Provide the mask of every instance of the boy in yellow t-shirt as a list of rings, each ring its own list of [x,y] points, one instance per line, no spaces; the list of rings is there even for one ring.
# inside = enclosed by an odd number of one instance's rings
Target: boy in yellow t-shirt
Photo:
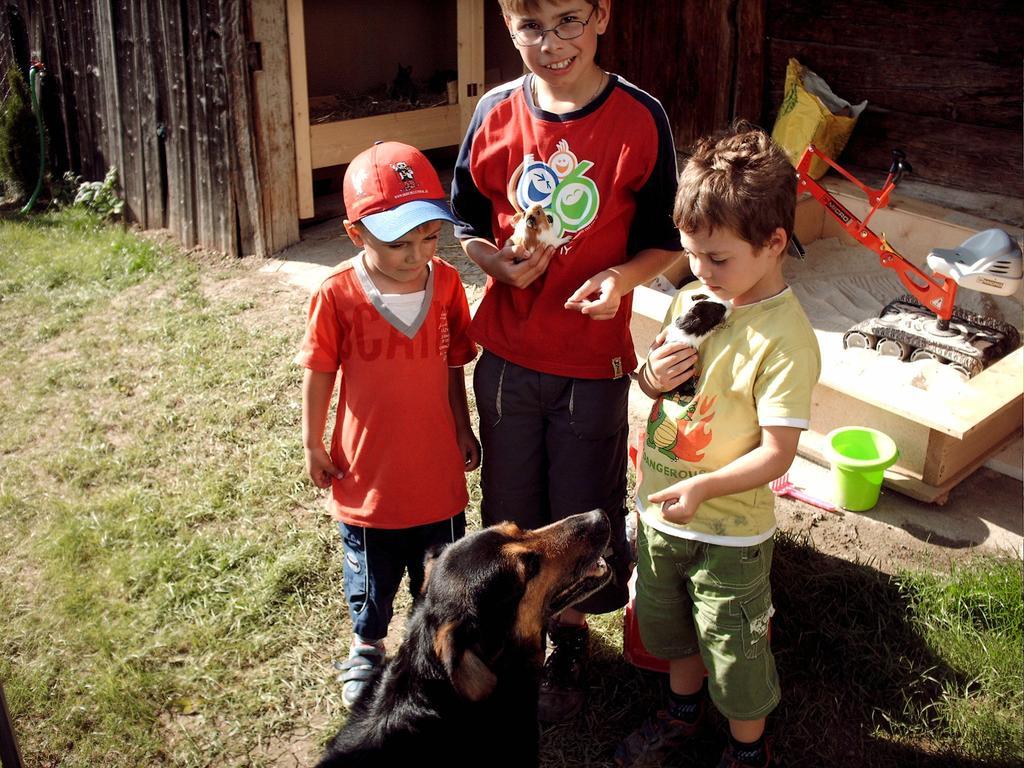
[[[675,749],[700,730],[709,698],[729,721],[731,735],[719,768],[779,765],[764,738],[765,718],[780,701],[778,678],[768,642],[768,623],[773,612],[769,577],[775,527],[773,496],[766,483],[787,471],[795,457],[800,431],[808,427],[812,389],[821,370],[816,337],[797,300],[784,281],[782,266],[795,222],[796,175],[784,152],[763,131],[739,129],[698,143],[681,176],[673,215],[696,282],[682,288],[670,307],[665,327],[701,298],[729,302],[733,310],[696,350],[659,333],[639,377],[642,390],[654,399],[640,465],[636,501],[642,522],[638,536],[637,614],[643,643],[652,654],[670,660],[670,697],[667,708],[655,713],[617,748],[616,765],[632,766]],[[695,378],[693,396],[679,394],[676,387]]]

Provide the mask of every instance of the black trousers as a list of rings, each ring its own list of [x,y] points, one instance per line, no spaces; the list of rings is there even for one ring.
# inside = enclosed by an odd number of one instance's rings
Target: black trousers
[[[631,379],[577,379],[545,374],[515,364],[485,351],[474,371],[474,388],[482,449],[482,515],[484,526],[510,520],[525,529],[535,529],[575,514],[599,508],[605,511],[612,525],[611,557],[607,559],[615,575],[603,589],[573,607],[588,613],[605,613],[623,606],[627,602],[630,560],[625,535],[626,466],[628,443],[628,394]]]

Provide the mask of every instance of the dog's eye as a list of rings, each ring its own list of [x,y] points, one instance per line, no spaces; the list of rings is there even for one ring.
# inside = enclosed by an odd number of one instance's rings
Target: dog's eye
[[[546,215],[546,218],[549,224],[552,223],[553,223],[553,217],[550,215]]]
[[[536,222],[535,217],[531,216],[527,218],[527,222],[530,227],[534,227],[536,226]]]
[[[528,581],[534,577],[539,573],[541,566],[541,558],[538,553],[531,551],[525,551],[520,554],[520,560],[522,564],[525,579]]]

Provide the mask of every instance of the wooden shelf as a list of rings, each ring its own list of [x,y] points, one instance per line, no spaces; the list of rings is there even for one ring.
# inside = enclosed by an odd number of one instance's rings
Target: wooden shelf
[[[459,144],[468,126],[477,102],[484,92],[484,0],[457,0],[457,34],[458,104],[310,125],[310,118],[303,0],[287,0],[288,32],[290,51],[293,116],[299,218],[314,217],[313,184],[313,169],[349,163],[354,156],[377,140],[399,140],[424,149]]]
[[[399,140],[425,150],[460,143],[463,135],[459,105],[455,104],[353,119],[321,123],[310,126],[311,159],[309,164],[314,169],[349,163],[358,153],[364,150],[377,140]]]

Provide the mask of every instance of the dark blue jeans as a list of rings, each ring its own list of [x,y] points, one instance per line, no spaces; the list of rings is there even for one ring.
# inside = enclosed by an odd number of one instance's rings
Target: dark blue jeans
[[[420,594],[424,580],[424,557],[429,548],[454,542],[465,534],[466,514],[462,512],[451,518],[435,523],[403,529],[378,529],[338,523],[344,550],[344,592],[355,634],[368,641],[375,641],[385,638],[393,613],[393,602],[404,574],[408,569],[410,592],[414,599]]]
[[[577,379],[541,373],[518,365],[485,351],[474,369],[474,387],[483,455],[481,516],[485,526],[509,519],[524,529],[535,529],[578,513],[600,508],[607,514],[612,527],[609,562],[615,576],[603,588],[573,607],[587,613],[606,613],[624,606],[628,598],[627,585],[631,560],[625,537],[625,504],[628,445],[628,396],[631,379]]]

